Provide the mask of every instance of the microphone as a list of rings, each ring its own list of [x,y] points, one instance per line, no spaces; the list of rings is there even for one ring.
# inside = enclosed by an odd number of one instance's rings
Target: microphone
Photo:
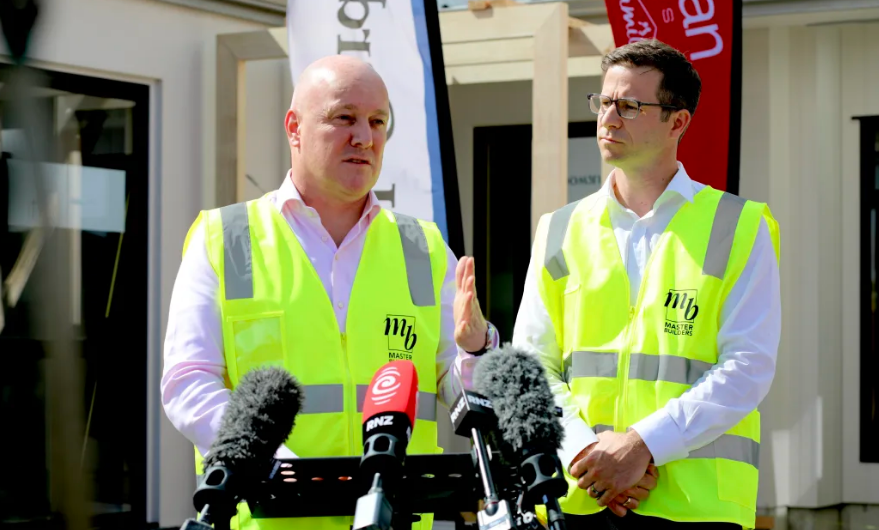
[[[567,493],[567,485],[557,453],[560,447],[564,432],[556,413],[554,399],[545,376],[544,368],[537,359],[508,345],[482,356],[473,373],[475,388],[492,401],[498,421],[498,426],[508,450],[516,455],[510,460],[519,463],[520,476],[525,487],[523,502],[527,507],[539,504],[546,505],[549,527],[554,530],[564,530],[566,525],[557,499]]]
[[[450,416],[456,435],[472,438],[474,446],[474,460],[482,480],[484,496],[484,508],[477,513],[479,529],[509,530],[515,527],[508,501],[500,498],[492,477],[489,465],[489,457],[486,446],[484,432],[490,432],[496,427],[497,421],[492,402],[483,395],[471,390],[463,389],[451,408]]]
[[[418,378],[415,366],[410,360],[396,360],[386,364],[374,375],[366,394],[363,409],[363,433],[364,453],[360,463],[361,477],[372,485],[367,494],[359,498],[356,506],[353,530],[388,530],[395,516],[383,488],[387,487],[392,495],[400,479],[408,445],[414,425],[418,401]],[[394,529],[406,526],[412,522],[394,520]]]
[[[287,439],[294,427],[295,419],[304,401],[304,392],[294,377],[281,367],[251,369],[241,379],[238,386],[232,391],[216,437],[203,461],[204,475],[193,497],[194,508],[201,514],[198,521],[187,519],[182,528],[201,529],[214,524],[216,530],[228,529],[231,517],[237,513],[237,506],[248,487],[269,476],[273,466],[275,450]]]

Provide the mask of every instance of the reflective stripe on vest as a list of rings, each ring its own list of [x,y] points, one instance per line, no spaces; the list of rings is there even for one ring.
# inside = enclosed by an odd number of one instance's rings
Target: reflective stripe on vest
[[[760,444],[746,437],[725,434],[703,447],[690,452],[687,458],[692,459],[720,458],[745,463],[757,468],[759,463],[759,450]],[[592,431],[597,434],[614,430],[613,426],[609,425],[600,424],[592,426]],[[628,427],[627,431],[632,429]]]
[[[332,385],[309,385],[303,386],[305,397],[303,408],[299,414],[344,413],[344,386],[340,384]],[[416,414],[417,419],[429,421],[436,421],[436,412],[437,398],[436,394],[429,392],[418,392],[418,406]],[[365,398],[369,385],[357,385],[357,412],[362,412]]]
[[[637,353],[631,353],[628,374],[629,379],[652,381],[662,381],[687,385],[694,385],[713,365],[706,362],[673,355],[653,355]],[[569,385],[573,378],[584,377],[606,377],[613,378],[617,377],[618,352],[597,352],[575,351],[565,359],[565,378]]]
[[[227,300],[245,299],[253,297],[253,288],[251,238],[246,203],[237,203],[220,208],[223,228],[225,296]],[[423,307],[435,305],[435,299],[429,250],[426,236],[418,220],[412,217],[394,212],[401,239],[411,299],[414,306]]]
[[[703,269],[704,274],[713,276],[719,279],[723,278],[729,259],[738,220],[746,201],[740,197],[724,192],[718,204],[709,240],[708,248]],[[562,248],[571,216],[581,201],[576,201],[565,206],[552,214],[546,238],[545,266],[554,281],[569,276],[569,270]]]

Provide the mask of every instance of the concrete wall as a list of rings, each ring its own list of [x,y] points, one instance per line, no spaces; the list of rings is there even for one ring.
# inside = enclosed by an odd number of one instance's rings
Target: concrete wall
[[[170,297],[180,258],[180,251],[185,233],[201,207],[212,206],[215,134],[215,40],[217,34],[259,29],[256,24],[148,0],[52,0],[41,3],[41,20],[30,51],[39,67],[146,84],[151,87],[151,202],[149,360],[149,481],[148,520],[164,526],[178,526],[192,514],[191,496],[194,489],[192,448],[167,420],[160,406],[159,385],[162,346]],[[277,107],[283,100],[280,67],[276,64],[248,68],[248,87],[260,86],[262,101],[257,93],[248,99],[257,110],[268,99]],[[267,179],[283,170],[278,146],[266,138],[260,118],[248,125],[256,138],[255,146],[273,146],[262,153],[258,147],[249,153],[256,162],[252,172]],[[275,129],[283,140],[282,117],[278,116]],[[274,113],[269,104],[262,113]]]

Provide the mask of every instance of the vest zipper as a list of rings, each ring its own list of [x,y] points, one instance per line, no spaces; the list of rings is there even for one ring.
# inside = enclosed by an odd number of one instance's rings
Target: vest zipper
[[[349,455],[356,456],[354,440],[356,436],[356,412],[357,408],[356,397],[356,387],[354,385],[348,360],[347,341],[347,333],[341,333],[342,362],[345,375],[347,382],[346,386],[349,390],[344,393],[344,407],[345,411],[353,411],[346,415],[349,419],[348,433],[349,449]]]
[[[620,369],[621,373],[620,382],[620,399],[617,411],[616,423],[614,427],[615,432],[626,432],[626,422],[625,411],[627,407],[627,401],[630,359],[632,344],[632,330],[634,326],[634,317],[640,310],[644,293],[647,276],[652,266],[653,258],[664,241],[661,237],[652,253],[642,275],[635,306],[630,305],[623,346],[620,352]],[[627,292],[627,302],[631,298],[631,286],[627,276],[626,280]]]

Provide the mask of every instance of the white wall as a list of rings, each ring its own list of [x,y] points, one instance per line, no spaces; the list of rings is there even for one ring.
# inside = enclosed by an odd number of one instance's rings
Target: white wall
[[[192,447],[171,427],[159,405],[158,385],[161,372],[161,349],[171,292],[178,267],[184,235],[200,208],[213,205],[214,142],[215,42],[216,34],[259,29],[256,24],[148,0],[56,0],[41,3],[41,19],[31,52],[41,66],[52,69],[145,83],[152,86],[151,187],[159,195],[153,198],[151,247],[150,293],[159,293],[150,302],[149,383],[150,428],[155,437],[150,440],[149,464],[155,479],[148,485],[151,495],[147,518],[164,526],[178,526],[192,514],[191,497],[194,487]],[[267,65],[249,69],[248,86],[258,84],[261,73],[266,79],[262,98],[281,102],[281,77]],[[281,171],[282,165],[276,148],[267,152],[274,165],[254,168],[254,172],[267,175]],[[247,130],[262,132],[256,119]],[[252,157],[260,161],[258,149]]]
[[[743,53],[742,196],[768,202],[781,228],[781,257],[783,329],[775,382],[763,406],[760,507],[820,507],[843,503],[879,503],[879,465],[859,463],[859,278],[859,126],[852,116],[879,114],[879,59],[874,52],[879,46],[879,24],[816,27],[775,27],[745,31]]]

